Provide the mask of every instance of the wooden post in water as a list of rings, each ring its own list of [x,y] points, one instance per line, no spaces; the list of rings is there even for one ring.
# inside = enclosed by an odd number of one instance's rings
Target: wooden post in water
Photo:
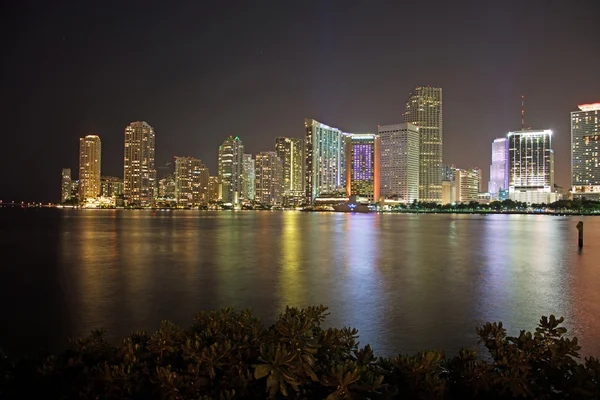
[[[584,229],[583,221],[579,221],[576,227],[577,227],[578,231],[578,247],[581,249],[583,246],[583,227]]]

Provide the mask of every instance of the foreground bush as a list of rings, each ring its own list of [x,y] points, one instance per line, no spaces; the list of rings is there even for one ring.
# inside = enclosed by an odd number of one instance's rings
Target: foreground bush
[[[521,398],[544,399],[577,399],[600,398],[600,365],[597,358],[588,358],[579,363],[577,339],[564,338],[563,318],[543,317],[534,333],[522,331],[517,337],[508,337],[501,323],[488,323],[476,330],[480,340],[490,353],[487,359],[478,358],[475,350],[461,350],[457,356],[450,358],[439,352],[430,351],[377,359],[369,345],[358,349],[356,329],[321,329],[327,309],[322,306],[303,309],[287,308],[274,325],[266,329],[248,310],[237,313],[230,309],[213,312],[199,312],[191,328],[184,330],[169,322],[163,322],[155,333],[136,332],[116,347],[106,342],[102,331],[96,331],[88,338],[72,341],[70,348],[62,354],[37,360],[12,361],[0,353],[0,398],[57,399],[247,399],[274,398],[313,399],[456,399],[471,398],[494,399]]]

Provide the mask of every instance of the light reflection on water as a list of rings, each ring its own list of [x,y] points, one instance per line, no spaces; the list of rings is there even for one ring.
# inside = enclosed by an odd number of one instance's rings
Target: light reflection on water
[[[452,353],[462,346],[477,344],[473,327],[486,321],[503,321],[511,334],[534,327],[541,315],[564,315],[571,334],[579,336],[585,354],[600,355],[600,219],[519,215],[403,215],[278,212],[160,212],[156,215],[143,211],[50,211],[37,214],[0,214],[2,253],[19,254],[19,261],[0,270],[1,307],[11,331],[0,333],[0,344],[42,337],[41,343],[54,348],[64,345],[64,337],[85,334],[94,327],[105,327],[113,338],[119,338],[136,329],[154,329],[162,318],[188,326],[197,310],[224,307],[251,308],[269,324],[286,306],[329,305],[331,314],[326,323],[335,326],[351,325],[359,329],[362,343],[370,343],[381,355],[441,347]],[[586,246],[581,253],[577,252],[575,223],[580,219],[585,221]]]

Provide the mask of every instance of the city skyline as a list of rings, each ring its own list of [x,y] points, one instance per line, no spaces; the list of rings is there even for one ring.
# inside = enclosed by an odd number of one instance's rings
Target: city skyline
[[[577,105],[598,102],[600,55],[591,51],[599,30],[592,17],[600,12],[597,2],[585,2],[586,14],[570,4],[507,4],[377,5],[362,7],[315,3],[297,4],[260,4],[229,9],[223,5],[184,4],[175,7],[111,5],[89,12],[77,3],[28,5],[24,1],[7,8],[9,44],[2,72],[12,78],[1,91],[9,137],[0,151],[0,168],[9,172],[0,187],[0,198],[7,200],[56,201],[57,172],[66,167],[77,170],[76,139],[94,131],[103,139],[103,174],[121,176],[122,127],[134,120],[146,120],[158,131],[156,165],[163,165],[175,155],[186,154],[201,159],[213,171],[217,164],[214,150],[226,135],[238,135],[246,141],[248,154],[270,149],[274,136],[302,137],[302,120],[307,116],[353,132],[373,132],[377,125],[400,123],[407,94],[415,85],[430,85],[444,88],[444,163],[482,167],[485,182],[489,181],[489,142],[521,127],[520,96],[525,95],[525,126],[553,130],[556,156],[556,183],[566,188],[570,182],[570,112],[577,110]],[[418,18],[409,18],[400,26],[394,23],[401,16],[427,14],[429,30],[420,31]],[[18,155],[27,154],[41,163],[13,171]],[[398,44],[408,37],[411,43],[411,62],[403,62],[405,56]],[[142,28],[142,21],[162,19],[163,23],[151,31]],[[100,30],[92,23],[100,12],[108,28]],[[587,54],[578,63],[560,54]],[[24,184],[25,176],[40,177],[34,184]],[[305,30],[305,20],[315,20],[315,29]],[[300,56],[311,52],[323,62],[313,63],[311,58]],[[208,59],[229,60],[224,67]],[[43,131],[35,127],[39,120],[45,121]],[[264,24],[250,23],[260,15]]]

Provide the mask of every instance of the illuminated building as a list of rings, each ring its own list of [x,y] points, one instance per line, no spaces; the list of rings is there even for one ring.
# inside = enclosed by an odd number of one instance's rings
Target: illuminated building
[[[143,121],[137,121],[130,124],[125,128],[124,169],[124,189],[123,193],[128,205],[149,206],[154,202],[156,191],[156,181],[157,173],[155,167],[155,134],[154,130],[150,125]]]
[[[242,191],[244,200],[253,201],[255,198],[255,160],[253,159],[251,154],[244,154],[242,164]]]
[[[81,203],[94,199],[100,196],[101,188],[101,142],[99,137],[95,135],[88,135],[80,139],[79,175],[79,199]]]
[[[504,190],[508,189],[508,142],[507,138],[496,138],[492,144],[492,163],[490,167],[490,180],[488,184],[488,191],[492,200],[496,200],[500,198],[500,192]]]
[[[404,121],[419,126],[420,146],[419,201],[440,203],[442,195],[441,190],[441,175],[443,148],[442,105],[442,88],[417,86],[410,93],[403,116]]]
[[[176,196],[176,189],[175,174],[171,173],[162,178],[158,182],[158,198],[165,200],[174,200],[175,202]]]
[[[219,148],[218,155],[218,175],[221,188],[221,195],[220,200],[226,204],[239,204],[242,196],[242,178],[244,146],[242,141],[237,137],[229,136]]]
[[[455,173],[456,201],[462,203],[476,202],[479,198],[479,193],[481,177],[481,170],[477,168],[467,169],[462,169],[456,168]]]
[[[457,168],[453,165],[442,165],[442,204],[453,204],[457,202],[456,185],[456,172]]]
[[[191,157],[175,157],[175,196],[178,207],[193,207],[208,204],[209,200],[208,182],[209,180],[209,170],[201,160]]]
[[[378,131],[381,146],[380,155],[380,194],[386,198],[399,200],[405,203],[411,203],[415,200],[419,201],[419,159],[420,155],[419,138],[419,128],[412,124],[406,123],[401,124],[387,125],[382,125],[378,127]]]
[[[71,200],[72,196],[72,187],[71,168],[63,168],[61,178],[61,204]]]
[[[550,203],[559,199],[558,194],[553,192],[554,182],[554,153],[552,149],[552,130],[523,130],[508,133],[508,151],[509,157],[508,176],[509,196],[511,200],[529,203]]]
[[[304,180],[303,177],[303,140],[299,138],[277,137],[275,140],[275,146],[276,152],[282,163],[282,188],[284,196],[293,196],[303,191]]]
[[[580,199],[585,198],[591,200],[600,200],[600,103],[578,105],[579,111],[571,112],[571,182],[573,199]]]
[[[380,195],[380,139],[378,135],[368,133],[366,134],[349,134],[346,138],[346,192],[347,196],[355,195],[361,197],[366,198],[372,203],[378,202]]]
[[[102,197],[108,198],[113,197],[119,197],[123,195],[123,180],[119,179],[118,177],[102,176],[101,181],[101,193]]]
[[[305,119],[305,185],[304,185],[306,201],[310,205],[319,195],[327,193],[334,193],[344,191],[345,187],[345,136],[340,129],[330,127],[312,119]]]
[[[282,164],[276,152],[262,152],[256,155],[255,168],[256,179],[255,182],[255,200],[260,203],[273,206],[281,204],[282,200],[281,192],[282,184]]]
[[[208,193],[209,191],[209,202],[216,202],[219,200],[220,196],[220,187],[219,183],[218,178],[217,176],[209,176]]]

